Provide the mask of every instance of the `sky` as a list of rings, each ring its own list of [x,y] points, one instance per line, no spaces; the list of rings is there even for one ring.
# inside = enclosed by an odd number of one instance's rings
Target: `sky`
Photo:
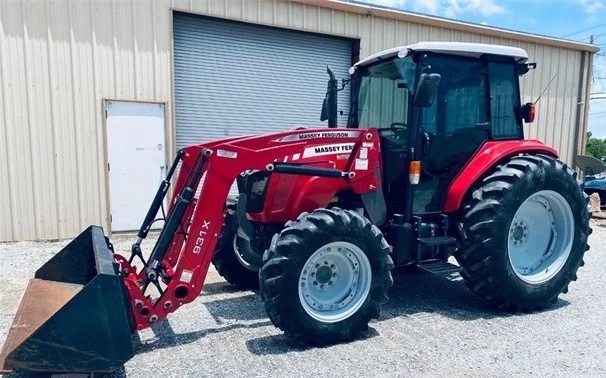
[[[366,3],[479,24],[535,34],[589,43],[591,36],[594,36],[594,44],[602,48],[594,60],[594,71],[592,87],[593,98],[590,102],[589,130],[595,138],[606,139],[606,0],[430,0],[356,0],[356,2]]]

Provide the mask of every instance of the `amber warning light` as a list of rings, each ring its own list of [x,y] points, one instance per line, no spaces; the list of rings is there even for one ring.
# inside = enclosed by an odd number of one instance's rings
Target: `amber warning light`
[[[409,168],[409,180],[412,185],[416,185],[419,184],[420,179],[421,167],[421,162],[419,161],[411,161]]]
[[[536,113],[536,107],[535,103],[526,103],[522,108],[522,117],[526,123],[531,123],[534,121]]]

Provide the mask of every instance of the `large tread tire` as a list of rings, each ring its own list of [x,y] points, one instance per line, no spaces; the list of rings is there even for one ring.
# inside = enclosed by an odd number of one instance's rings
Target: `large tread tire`
[[[477,185],[463,205],[460,227],[460,236],[461,246],[454,255],[462,269],[461,274],[468,287],[494,308],[502,310],[527,312],[540,310],[557,300],[560,293],[566,293],[570,282],[576,280],[578,268],[583,265],[583,255],[589,248],[587,240],[591,232],[589,225],[588,198],[582,191],[576,179],[576,173],[559,160],[545,155],[520,155],[512,158],[506,163],[497,167],[494,171]],[[530,196],[542,190],[554,191],[562,195],[570,207],[574,219],[572,245],[568,258],[557,273],[544,282],[527,282],[518,276],[510,261],[508,249],[508,241],[510,237],[510,226],[519,207]],[[543,234],[549,235],[548,229]]]
[[[391,274],[393,265],[388,246],[379,229],[358,213],[338,208],[316,210],[312,213],[303,213],[294,221],[289,222],[281,233],[274,236],[270,247],[265,253],[263,266],[260,271],[260,292],[265,309],[274,325],[282,330],[287,337],[307,345],[321,346],[352,340],[368,329],[368,324],[371,319],[379,317],[381,304],[387,302],[387,289],[394,284]],[[345,242],[350,243],[361,249],[369,261],[372,274],[369,292],[360,308],[348,317],[337,322],[323,322],[312,317],[303,307],[298,289],[300,275],[310,257],[319,249],[332,242]]]
[[[242,290],[256,290],[259,286],[259,280],[258,269],[252,270],[246,267],[240,262],[236,256],[236,252],[234,249],[234,240],[237,234],[238,226],[236,218],[236,204],[229,204],[227,207],[227,214],[217,244],[213,257],[212,262],[218,273],[229,283]]]

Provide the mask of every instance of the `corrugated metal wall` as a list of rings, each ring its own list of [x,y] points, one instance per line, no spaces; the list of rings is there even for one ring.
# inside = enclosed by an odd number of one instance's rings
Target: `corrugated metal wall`
[[[108,229],[108,198],[106,182],[104,115],[102,110],[103,99],[170,101],[171,85],[170,31],[169,2],[153,7],[122,1],[0,1],[0,10],[0,155],[0,240],[47,239],[72,237],[90,224],[101,224]]]
[[[558,148],[564,159],[570,162],[576,142],[574,129],[581,74],[581,51],[545,46],[529,42],[516,43],[508,38],[486,36],[353,13],[283,0],[179,0],[83,1],[74,0],[52,1],[24,0],[20,1],[0,1],[0,216],[0,240],[47,239],[72,237],[90,224],[100,224],[108,228],[108,204],[104,131],[102,105],[103,99],[137,100],[166,102],[169,121],[168,141],[174,152],[171,51],[172,33],[171,8],[201,14],[361,39],[360,58],[388,47],[424,40],[472,41],[516,45],[526,49],[539,68],[524,79],[524,100],[534,100],[554,75],[559,74],[540,102],[537,122],[528,129],[530,137],[536,137]]]

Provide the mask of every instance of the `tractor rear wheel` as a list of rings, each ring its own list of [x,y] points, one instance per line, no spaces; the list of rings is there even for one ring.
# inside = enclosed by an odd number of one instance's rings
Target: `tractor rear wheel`
[[[263,258],[265,262],[260,272],[260,293],[271,322],[286,333],[287,337],[312,345],[323,345],[350,340],[367,330],[369,321],[379,316],[381,304],[387,301],[387,290],[393,283],[391,272],[393,265],[389,252],[389,247],[378,228],[357,212],[333,208],[301,214],[297,220],[288,223],[281,233],[274,236],[270,247]]]
[[[587,239],[590,232],[586,197],[576,180],[576,174],[560,161],[549,156],[524,155],[514,157],[499,167],[476,187],[464,205],[460,228],[462,245],[455,255],[462,269],[462,275],[468,287],[494,307],[501,309],[528,311],[538,310],[556,301],[559,294],[567,292],[569,283],[577,278],[576,272],[583,263],[583,254],[588,250]]]
[[[224,224],[221,231],[213,257],[212,262],[217,271],[226,281],[240,289],[245,290],[253,290],[258,288],[259,284],[258,273],[260,267],[251,262],[247,261],[241,251],[247,247],[251,253],[252,249],[250,241],[238,236],[238,223],[236,217],[236,204],[229,204],[227,207],[227,213]]]

